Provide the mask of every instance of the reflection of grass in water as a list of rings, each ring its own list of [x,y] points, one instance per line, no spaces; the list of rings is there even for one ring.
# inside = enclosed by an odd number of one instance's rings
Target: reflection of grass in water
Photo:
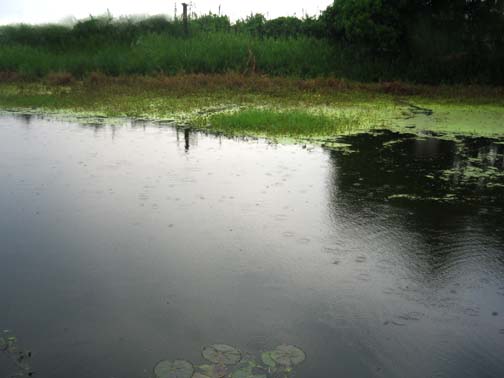
[[[457,151],[451,168],[435,171],[424,176],[430,181],[429,188],[443,188],[443,192],[433,193],[413,194],[401,193],[388,196],[388,200],[401,201],[432,201],[445,203],[467,201],[477,201],[484,197],[492,197],[497,201],[504,186],[504,171],[502,167],[502,154],[497,152],[502,149],[494,139],[488,139],[484,142],[469,138],[453,140],[457,147]]]
[[[221,113],[209,117],[210,128],[217,131],[232,134],[244,134],[278,136],[298,136],[331,135],[340,134],[355,130],[362,126],[365,122],[365,118],[362,112],[348,111],[339,112],[332,114],[314,113],[302,110],[281,111],[262,109],[251,109],[233,113]]]

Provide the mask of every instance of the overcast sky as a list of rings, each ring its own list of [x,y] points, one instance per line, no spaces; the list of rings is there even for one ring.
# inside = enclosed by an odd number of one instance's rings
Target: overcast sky
[[[15,23],[38,23],[57,22],[70,17],[83,18],[93,15],[104,14],[109,9],[113,16],[140,14],[164,14],[173,15],[176,1],[164,0],[140,0],[136,1],[126,0],[0,0],[0,24]],[[232,20],[244,17],[253,12],[260,12],[271,18],[289,15],[296,15],[300,17],[304,14],[314,15],[325,9],[333,0],[290,0],[286,1],[270,0],[251,0],[247,1],[233,0],[197,0],[192,2],[194,11],[199,14],[211,12],[218,13],[220,4],[222,13],[230,16]],[[177,2],[179,15],[181,10],[181,2]]]

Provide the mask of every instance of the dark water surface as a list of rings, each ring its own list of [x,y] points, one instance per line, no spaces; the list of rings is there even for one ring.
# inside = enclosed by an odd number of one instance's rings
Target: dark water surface
[[[502,141],[479,138],[444,139],[379,132],[348,137],[343,141],[352,145],[350,150],[332,151],[222,138],[181,131],[164,126],[127,122],[120,126],[90,126],[32,118],[1,116],[0,125],[0,329],[8,329],[33,353],[31,365],[40,378],[148,378],[157,360],[182,358],[201,364],[200,348],[213,343],[227,343],[254,355],[283,343],[298,345],[308,356],[296,371],[296,377],[504,377],[504,145]],[[0,353],[0,377],[7,377],[13,368]]]

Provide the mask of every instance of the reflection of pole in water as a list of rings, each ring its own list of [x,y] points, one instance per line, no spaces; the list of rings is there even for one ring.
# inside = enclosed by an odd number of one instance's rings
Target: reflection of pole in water
[[[184,127],[183,129],[184,147],[185,152],[188,153],[191,147],[193,147],[197,146],[197,140],[196,135],[198,134],[191,133],[191,129],[189,128]],[[180,144],[182,140],[181,138],[182,132],[182,128],[177,128],[176,131],[176,137],[177,145],[178,147],[182,146]]]
[[[27,126],[30,125],[31,121],[34,115],[26,113],[21,113],[16,116],[24,122]]]
[[[190,148],[190,132],[188,128],[187,128],[185,129],[184,130],[184,135],[185,147],[185,151],[188,152]]]

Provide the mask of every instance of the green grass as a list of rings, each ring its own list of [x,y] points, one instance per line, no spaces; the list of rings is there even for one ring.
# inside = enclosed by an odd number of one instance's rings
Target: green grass
[[[228,134],[251,136],[309,138],[315,139],[374,128],[387,128],[392,130],[422,133],[426,130],[454,133],[469,133],[481,135],[504,134],[504,93],[502,88],[474,87],[435,87],[406,85],[399,83],[365,84],[329,79],[304,80],[252,75],[225,74],[221,75],[184,75],[151,77],[135,76],[111,77],[99,75],[90,77],[83,81],[74,81],[63,84],[51,84],[49,80],[28,82],[24,81],[0,82],[0,109],[38,113],[55,113],[67,116],[79,115],[138,118],[156,120],[170,119],[182,124]],[[431,117],[419,116],[413,120],[404,118],[410,103],[433,109],[435,114]],[[416,129],[408,128],[414,122]]]
[[[432,49],[420,50],[420,54],[412,54],[406,41],[403,53],[377,53],[376,47],[348,43],[347,39],[331,35],[322,17],[298,19],[294,17],[265,20],[260,14],[232,24],[226,16],[210,14],[189,18],[189,36],[185,35],[183,22],[160,15],[152,17],[133,16],[114,19],[109,15],[88,18],[73,25],[0,25],[0,76],[15,73],[24,78],[32,79],[45,77],[52,73],[66,73],[80,79],[95,71],[109,75],[147,75],[191,73],[248,73],[253,72],[277,76],[304,78],[317,78],[331,76],[364,82],[402,81],[437,84],[473,84],[502,85],[504,81],[503,56],[499,49],[490,54],[484,46],[479,46],[477,54],[454,54],[450,48],[445,53]]]
[[[297,109],[288,110],[258,109],[247,109],[247,110],[231,113],[223,113],[214,115],[209,117],[208,121],[210,129],[228,134],[232,134],[260,136],[272,136],[276,137],[281,136],[295,137],[302,136],[320,136],[339,135],[359,129],[366,123],[363,114],[357,114],[348,110],[339,112],[331,115],[309,112]]]
[[[153,34],[142,36],[131,45],[113,44],[99,49],[63,50],[53,50],[43,46],[13,45],[0,45],[0,72],[16,72],[25,77],[38,78],[46,76],[52,72],[68,72],[79,79],[92,72],[99,72],[113,76],[138,74],[142,75],[188,73],[193,73],[264,72],[272,75],[306,77],[317,77],[332,73],[337,54],[334,48],[326,41],[307,37],[275,39],[269,38],[259,39],[243,34],[217,33],[198,34],[188,39],[173,36]]]

